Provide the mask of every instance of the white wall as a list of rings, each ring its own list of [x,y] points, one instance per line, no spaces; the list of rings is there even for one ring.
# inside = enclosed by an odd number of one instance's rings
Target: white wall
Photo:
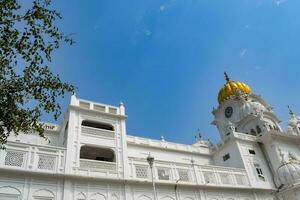
[[[190,164],[192,159],[194,160],[195,164],[205,165],[209,165],[213,163],[212,162],[211,156],[207,155],[202,155],[193,153],[176,151],[165,149],[154,148],[142,146],[132,145],[129,144],[127,150],[128,157],[140,158],[145,160],[149,153],[150,152],[152,156],[154,156],[155,160],[159,160],[168,162],[172,162]]]
[[[244,168],[244,166],[239,149],[235,141],[229,141],[220,148],[213,156],[213,164],[222,166],[231,167]],[[223,156],[228,153],[230,154],[230,158],[229,159],[225,161],[223,160]]]
[[[33,200],[39,197],[49,200],[63,200],[63,183],[62,179],[56,178],[48,178],[25,176],[21,174],[14,174],[16,175],[5,173],[6,174],[0,173],[0,197],[5,194],[9,194],[16,197],[19,197],[18,200]]]
[[[239,150],[241,153],[245,167],[247,171],[251,184],[257,186],[257,187],[268,188],[273,188],[274,186],[273,182],[274,183],[272,178],[273,176],[272,172],[271,172],[265,157],[259,145],[255,142],[240,141],[238,142]],[[259,164],[260,167],[263,173],[264,180],[258,176],[256,169],[255,164]],[[255,151],[254,155],[249,153],[250,149]]]

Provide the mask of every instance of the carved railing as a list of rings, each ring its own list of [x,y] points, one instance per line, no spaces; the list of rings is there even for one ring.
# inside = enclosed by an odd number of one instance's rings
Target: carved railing
[[[64,173],[65,156],[65,149],[61,148],[55,148],[43,146],[34,145],[30,145],[18,143],[10,142],[7,146],[5,150],[0,150],[0,168],[20,170],[39,171],[54,173]]]
[[[93,160],[84,159],[80,159],[80,168],[90,169],[95,170],[100,170],[115,171],[116,169],[116,163],[114,162],[109,162]]]
[[[242,187],[246,187],[250,186],[247,174],[245,169],[225,167],[210,165],[189,165],[183,166],[182,164],[170,163],[171,164],[166,163],[162,164],[157,162],[153,168],[154,178],[157,182],[161,181],[165,182],[166,181],[174,182],[176,181],[195,184],[217,186],[227,186]],[[132,161],[130,165],[132,174],[130,176],[134,179],[140,179],[147,180],[151,181],[151,173],[149,165],[145,162],[143,163],[139,161],[138,162]]]
[[[81,126],[81,130],[82,134],[84,134],[96,136],[100,137],[113,138],[115,137],[115,135],[114,131],[105,130],[96,128],[89,127],[85,126]]]

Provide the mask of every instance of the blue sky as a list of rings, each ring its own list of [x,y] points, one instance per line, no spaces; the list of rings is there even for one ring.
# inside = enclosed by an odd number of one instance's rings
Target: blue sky
[[[94,0],[84,1],[75,0],[71,1],[55,1],[53,6],[61,12],[63,17],[59,24],[63,32],[73,34],[76,44],[70,47],[64,47],[56,51],[52,65],[53,70],[61,74],[62,78],[78,87],[77,97],[115,105],[121,101],[125,103],[127,115],[127,133],[135,135],[159,139],[162,134],[166,140],[192,144],[199,128],[205,138],[209,138],[214,142],[218,142],[219,136],[216,128],[209,123],[213,120],[211,112],[213,107],[217,107],[217,93],[224,83],[223,72],[227,70],[232,80],[241,80],[248,84],[256,94],[261,94],[274,110],[285,126],[288,116],[287,105],[291,105],[295,112],[300,114],[300,95],[299,91],[300,81],[300,19],[300,1],[292,0],[187,0]],[[69,97],[61,101],[65,109],[69,101]]]

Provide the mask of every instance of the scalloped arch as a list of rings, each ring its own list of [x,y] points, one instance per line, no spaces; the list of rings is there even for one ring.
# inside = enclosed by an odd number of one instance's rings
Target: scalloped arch
[[[18,189],[14,187],[10,186],[2,186],[4,187],[0,187],[0,193],[5,194],[20,195],[21,195],[21,191]]]
[[[77,195],[76,199],[79,200],[86,200],[87,198],[86,199],[86,194],[82,193],[84,192],[79,192]]]
[[[91,196],[91,200],[106,200],[106,198],[103,194],[99,193],[96,193]]]
[[[32,196],[43,197],[55,198],[55,196],[53,192],[47,189],[38,189],[40,190],[36,190],[33,194]]]
[[[114,200],[119,200],[119,199],[118,195],[114,194],[112,194],[111,199]]]
[[[194,200],[194,198],[190,197],[185,197],[184,200]]]
[[[167,195],[167,196],[162,197],[161,200],[174,200],[174,198],[170,196]]]
[[[152,200],[152,198],[146,195],[142,195],[138,197],[137,200]]]

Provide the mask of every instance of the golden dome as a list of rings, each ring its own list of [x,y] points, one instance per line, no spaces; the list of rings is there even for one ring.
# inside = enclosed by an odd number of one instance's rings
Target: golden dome
[[[227,82],[224,85],[220,90],[218,94],[218,100],[219,104],[220,104],[226,100],[230,97],[236,94],[236,92],[240,91],[243,94],[251,94],[252,92],[251,88],[246,84],[242,82],[238,81],[231,81],[228,77],[226,73],[223,74],[225,74],[225,78]]]

